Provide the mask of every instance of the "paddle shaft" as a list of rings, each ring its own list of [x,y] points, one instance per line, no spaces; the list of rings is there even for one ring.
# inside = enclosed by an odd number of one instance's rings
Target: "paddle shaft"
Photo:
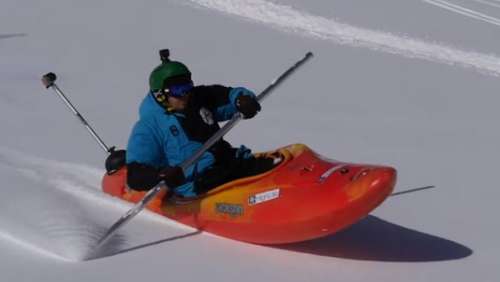
[[[240,113],[236,113],[231,120],[227,122],[224,126],[209,139],[205,142],[203,146],[191,157],[181,164],[181,168],[185,170],[194,163],[214,144],[228,132],[240,121],[242,117]],[[280,84],[288,77],[297,69],[309,59],[313,57],[313,53],[309,52],[300,60],[294,65],[288,69],[281,75],[276,79],[265,89],[257,96],[257,100],[261,102]]]

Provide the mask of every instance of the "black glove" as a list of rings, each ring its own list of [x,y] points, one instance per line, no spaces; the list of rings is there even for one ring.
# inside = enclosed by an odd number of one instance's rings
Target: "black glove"
[[[133,162],[127,165],[127,181],[128,187],[134,190],[142,191],[146,191],[151,189],[158,184],[161,179],[159,178],[157,169],[151,166],[143,164],[137,162]]]
[[[245,119],[249,119],[255,116],[261,109],[261,107],[259,103],[255,97],[248,95],[241,95],[237,98],[236,103],[236,105],[238,109],[239,112],[243,114],[243,118]]]
[[[185,177],[182,169],[178,166],[172,167],[167,167],[163,169],[159,170],[151,166],[143,164],[136,162],[134,162],[127,165],[127,183],[129,187],[134,190],[141,191],[146,191],[151,189],[157,185],[161,180],[164,180],[168,187],[173,188],[185,183]]]
[[[181,185],[185,183],[186,181],[184,173],[181,167],[177,166],[173,167],[166,167],[161,170],[158,175],[160,179],[164,180],[166,184],[169,188],[173,188]]]

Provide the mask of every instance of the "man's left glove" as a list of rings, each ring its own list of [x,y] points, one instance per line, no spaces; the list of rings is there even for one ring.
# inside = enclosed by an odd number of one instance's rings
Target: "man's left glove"
[[[236,101],[236,105],[239,111],[239,112],[243,113],[244,119],[248,119],[252,118],[261,110],[261,106],[257,100],[254,96],[246,95],[242,95],[238,97]]]

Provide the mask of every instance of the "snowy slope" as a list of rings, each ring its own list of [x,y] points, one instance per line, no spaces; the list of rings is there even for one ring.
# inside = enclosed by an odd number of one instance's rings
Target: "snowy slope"
[[[500,195],[496,173],[500,135],[497,127],[500,81],[500,8],[497,0],[353,1],[237,0],[103,1],[3,1],[0,8],[0,177],[5,197],[0,198],[0,268],[3,281],[135,281],[144,279],[186,281],[256,281],[499,281],[500,228],[496,216],[500,211],[497,200]],[[80,261],[107,227],[131,206],[99,192],[104,154],[59,100],[40,85],[40,75],[52,70],[60,76],[59,85],[109,145],[125,146],[130,128],[137,117],[137,106],[147,89],[147,75],[158,63],[157,50],[167,47],[193,70],[195,82],[246,86],[259,91],[309,49],[317,56],[274,93],[254,120],[241,122],[226,138],[236,145],[244,143],[258,152],[301,141],[324,155],[341,160],[392,165],[399,170],[397,192],[432,185],[433,189],[393,196],[365,220],[338,234],[319,240],[275,248],[245,244],[197,232],[148,212],[142,213],[111,241],[97,260]]]

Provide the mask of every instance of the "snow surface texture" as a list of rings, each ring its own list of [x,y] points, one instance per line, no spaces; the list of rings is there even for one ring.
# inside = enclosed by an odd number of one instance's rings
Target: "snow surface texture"
[[[497,171],[500,139],[497,122],[499,118],[500,30],[496,24],[500,16],[499,1],[489,0],[364,1],[330,0],[318,1],[274,0],[106,1],[98,4],[90,1],[6,1],[0,9],[0,174],[4,196],[0,200],[0,269],[3,281],[137,281],[146,279],[184,281],[367,281],[498,281],[500,274],[498,261],[500,228],[496,215],[500,213]],[[235,145],[244,144],[259,152],[301,141],[326,156],[346,161],[387,164],[396,167],[400,173],[395,195],[365,219],[345,231],[323,239],[273,248],[246,244],[204,234],[145,211],[118,233],[93,260],[82,261],[108,226],[132,206],[99,192],[104,155],[95,142],[51,91],[42,89],[40,75],[53,70],[60,76],[59,85],[108,144],[124,148],[132,124],[136,120],[138,104],[147,90],[147,75],[158,62],[157,49],[170,48],[173,57],[190,65],[196,83],[218,83],[260,90],[308,50],[317,56],[267,99],[257,118],[240,123],[226,138]]]
[[[489,16],[471,9],[466,8],[459,5],[456,5],[450,2],[439,0],[423,0],[428,3],[442,8],[459,14],[479,20],[499,26],[500,26],[500,20],[497,18]],[[485,1],[479,1],[475,0],[475,2],[481,3],[493,7],[500,8],[500,5],[493,3]]]
[[[500,57],[472,52],[467,52],[442,45],[402,36],[398,36],[390,33],[361,28],[341,23],[337,21],[316,16],[296,10],[288,6],[275,4],[262,0],[243,0],[239,1],[229,0],[190,0],[201,6],[248,19],[272,26],[282,30],[295,32],[315,38],[330,40],[337,43],[358,47],[367,47],[378,51],[382,51],[413,58],[418,58],[450,64],[458,64],[468,67],[473,67],[496,76],[500,76]],[[500,20],[477,13],[482,18],[493,24],[500,25]],[[436,4],[446,1],[433,1],[425,1]],[[470,14],[476,14],[472,11],[468,10]],[[452,6],[456,11],[458,6]]]

